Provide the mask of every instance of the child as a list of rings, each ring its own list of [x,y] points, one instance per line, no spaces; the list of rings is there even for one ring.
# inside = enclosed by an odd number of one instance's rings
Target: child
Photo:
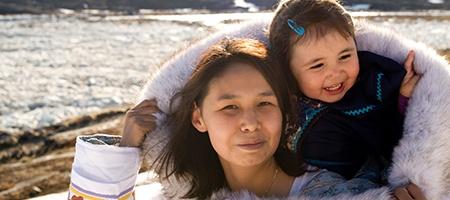
[[[414,56],[413,51],[409,54],[404,67],[389,58],[383,57],[370,52],[357,52],[352,18],[340,4],[333,0],[285,0],[280,2],[270,28],[269,39],[274,59],[287,75],[293,93],[297,93],[298,108],[300,114],[299,118],[298,131],[289,137],[287,147],[299,155],[299,159],[304,159],[307,163],[336,172],[348,178],[352,177],[366,160],[370,156],[377,158],[380,156],[389,162],[394,147],[402,136],[403,113],[398,112],[403,110],[420,76],[414,74],[412,63]]]
[[[290,158],[290,153],[279,144],[285,141],[284,127],[288,122],[290,106],[287,87],[276,68],[271,68],[267,58],[267,51],[264,45],[256,40],[244,39],[226,39],[212,47],[204,54],[193,74],[185,85],[172,99],[172,112],[168,117],[168,126],[171,133],[166,146],[150,167],[164,180],[172,177],[189,182],[189,189],[182,197],[206,199],[214,192],[225,187],[233,191],[245,189],[261,197],[272,196],[301,196],[316,197],[331,196],[342,193],[357,193],[378,186],[366,179],[358,178],[347,181],[337,174],[323,170],[312,169]],[[136,178],[139,156],[135,153],[136,148],[97,145],[103,143],[115,143],[104,136],[85,136],[77,138],[77,149],[72,173],[69,198],[76,199],[80,197],[110,199],[134,199],[131,195],[134,186],[129,184]],[[151,121],[147,114],[154,112],[154,101],[145,100],[127,113],[126,126],[136,125],[136,132],[125,132],[120,142],[122,146],[134,147],[141,144],[143,133],[140,127]],[[111,179],[119,180],[114,183]]]

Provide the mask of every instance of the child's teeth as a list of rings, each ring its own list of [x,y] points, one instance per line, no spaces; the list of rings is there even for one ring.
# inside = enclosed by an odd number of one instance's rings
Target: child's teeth
[[[342,84],[334,84],[336,85],[331,85],[333,86],[326,88],[329,90],[334,90],[338,89],[341,85]]]

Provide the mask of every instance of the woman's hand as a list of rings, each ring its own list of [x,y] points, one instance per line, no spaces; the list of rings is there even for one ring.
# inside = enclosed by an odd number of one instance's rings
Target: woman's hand
[[[405,187],[400,187],[395,189],[394,194],[395,198],[398,200],[426,200],[426,199],[424,195],[418,186],[412,183],[411,183]]]
[[[420,78],[420,75],[416,74],[414,67],[413,60],[414,62],[415,55],[414,51],[410,51],[405,61],[404,65],[405,71],[406,69],[406,74],[401,84],[400,90],[400,94],[404,96],[405,97],[411,97],[413,91],[416,86],[416,85]]]
[[[124,127],[120,144],[120,146],[135,147],[140,147],[145,138],[145,134],[152,131],[156,128],[156,117],[153,115],[161,110],[157,107],[157,103],[155,99],[150,100],[145,100],[128,110],[125,116],[125,120]]]

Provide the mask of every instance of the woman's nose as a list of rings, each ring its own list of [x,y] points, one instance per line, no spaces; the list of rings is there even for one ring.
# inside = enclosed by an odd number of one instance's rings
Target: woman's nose
[[[253,111],[247,111],[242,114],[241,122],[240,127],[242,132],[245,133],[250,133],[256,131],[259,127],[259,121],[257,118],[257,114]]]

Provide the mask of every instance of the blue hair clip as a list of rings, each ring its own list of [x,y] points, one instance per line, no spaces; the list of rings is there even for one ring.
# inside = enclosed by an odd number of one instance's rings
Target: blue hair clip
[[[299,36],[303,36],[305,32],[305,29],[301,26],[297,24],[294,20],[290,19],[288,19],[287,22],[289,27]]]

